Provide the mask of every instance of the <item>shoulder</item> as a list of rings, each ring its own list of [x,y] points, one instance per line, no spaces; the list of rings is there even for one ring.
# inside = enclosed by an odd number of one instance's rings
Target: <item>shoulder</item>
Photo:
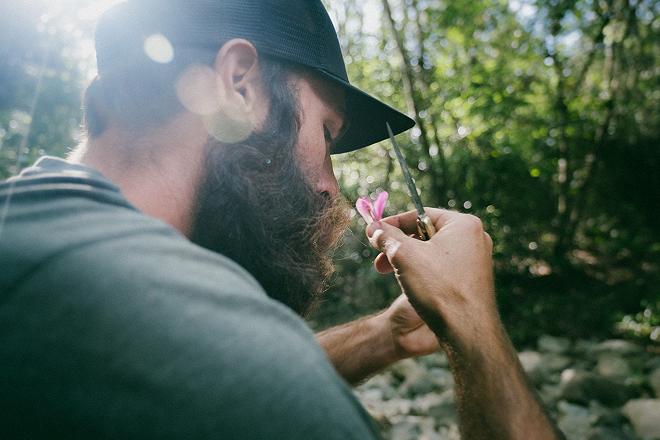
[[[51,232],[59,231],[47,253],[20,282],[0,310],[3,320],[11,330],[1,351],[4,358],[31,365],[30,369],[9,369],[14,395],[43,403],[38,412],[69,405],[72,413],[91,411],[95,429],[127,436],[254,438],[371,438],[375,433],[367,415],[331,366],[305,323],[285,306],[268,298],[253,277],[231,260],[195,246],[168,227],[135,211],[116,209],[103,213],[106,208],[84,210],[62,221],[46,222]],[[32,384],[45,382],[44,387],[36,391]]]

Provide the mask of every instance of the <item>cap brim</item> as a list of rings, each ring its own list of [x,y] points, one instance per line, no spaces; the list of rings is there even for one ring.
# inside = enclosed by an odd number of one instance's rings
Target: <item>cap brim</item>
[[[410,129],[415,125],[415,121],[408,116],[366,93],[340,78],[322,69],[314,69],[324,77],[343,87],[346,93],[346,114],[348,129],[335,145],[332,154],[338,154],[353,151],[373,144],[388,138],[386,123],[390,125],[392,130],[395,135]]]

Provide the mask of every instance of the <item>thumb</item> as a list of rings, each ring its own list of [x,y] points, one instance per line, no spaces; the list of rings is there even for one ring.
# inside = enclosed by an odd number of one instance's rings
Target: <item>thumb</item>
[[[367,234],[371,246],[384,253],[392,265],[396,267],[396,260],[405,259],[405,256],[408,252],[412,243],[416,240],[408,236],[400,229],[385,222],[373,222],[367,229]]]

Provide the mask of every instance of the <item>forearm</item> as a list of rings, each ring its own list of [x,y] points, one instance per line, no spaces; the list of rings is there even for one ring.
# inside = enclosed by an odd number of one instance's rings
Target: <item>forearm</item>
[[[320,332],[316,336],[318,342],[323,347],[335,368],[349,383],[356,384],[391,364],[399,359],[394,349],[391,333],[382,314],[376,314]]]
[[[550,421],[529,384],[519,361],[515,350],[498,320],[479,335],[459,341],[455,340],[451,347],[445,346],[454,374],[457,388],[456,395],[461,433],[463,438],[476,439],[528,439],[532,438],[540,440],[563,438]]]

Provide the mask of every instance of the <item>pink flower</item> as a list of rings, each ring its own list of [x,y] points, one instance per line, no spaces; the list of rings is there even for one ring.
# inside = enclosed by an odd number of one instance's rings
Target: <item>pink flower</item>
[[[360,197],[356,202],[356,208],[359,214],[360,214],[367,224],[369,224],[373,221],[381,221],[388,198],[388,193],[385,191],[379,193],[375,201],[373,202],[366,196]]]

